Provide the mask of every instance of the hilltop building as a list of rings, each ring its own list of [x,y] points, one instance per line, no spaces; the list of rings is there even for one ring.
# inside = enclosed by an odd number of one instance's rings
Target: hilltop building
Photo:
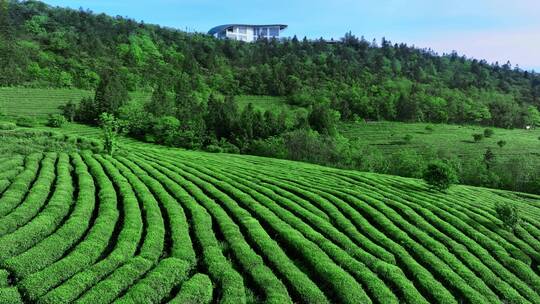
[[[252,42],[261,39],[266,39],[279,38],[281,31],[287,28],[287,25],[280,24],[264,25],[231,24],[227,24],[214,27],[207,33],[221,39],[230,39],[248,42]]]

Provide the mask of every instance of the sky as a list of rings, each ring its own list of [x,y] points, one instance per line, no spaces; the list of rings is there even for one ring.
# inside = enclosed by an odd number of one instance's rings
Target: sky
[[[191,31],[206,32],[213,26],[230,23],[247,23],[252,24],[279,23],[290,25],[283,35],[313,38],[339,38],[349,31],[358,36],[363,36],[368,40],[386,38],[394,42],[402,42],[422,48],[430,48],[441,54],[450,52],[454,50],[463,55],[492,62],[506,63],[508,61],[524,69],[540,71],[540,0],[325,0],[274,0],[268,1],[248,0],[155,0],[149,1],[127,0],[95,0],[91,1],[69,0],[45,0],[46,3],[57,6],[89,9],[94,12],[125,16],[141,21]]]

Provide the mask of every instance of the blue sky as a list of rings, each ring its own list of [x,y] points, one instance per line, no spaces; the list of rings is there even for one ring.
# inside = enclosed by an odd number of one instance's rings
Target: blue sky
[[[44,0],[48,4],[76,8],[83,7],[99,13],[104,12],[111,15],[121,15],[144,21],[185,30],[205,32],[213,26],[226,23],[284,23],[290,25],[284,35],[314,38],[340,38],[346,31],[351,31],[358,36],[364,36],[369,39],[385,37],[393,42],[403,42],[420,47],[430,47],[440,53],[454,50],[471,57],[504,63],[508,60],[522,68],[540,70],[540,0],[453,0],[449,1],[427,0],[277,0],[268,1],[252,0],[222,0],[218,1],[202,0],[159,0],[147,1],[125,0],[97,0],[91,1],[69,0]]]

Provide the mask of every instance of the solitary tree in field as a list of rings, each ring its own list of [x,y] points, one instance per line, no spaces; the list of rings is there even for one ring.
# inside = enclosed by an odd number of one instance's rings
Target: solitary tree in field
[[[423,175],[424,180],[432,187],[437,190],[442,191],[447,190],[450,186],[458,181],[458,179],[455,171],[452,167],[445,163],[441,161],[436,161],[429,164],[428,165]]]
[[[520,218],[519,211],[516,205],[508,203],[497,203],[495,207],[497,214],[499,219],[503,222],[504,226],[513,231],[516,229],[520,222]]]
[[[489,147],[484,154],[484,162],[486,166],[487,170],[488,168],[488,171],[494,162],[496,157],[492,150]]]
[[[104,139],[104,149],[106,153],[112,156],[116,150],[118,133],[120,132],[121,126],[120,121],[111,114],[107,113],[102,113],[100,116],[100,125],[103,131]]]
[[[488,129],[485,129],[483,134],[485,138],[489,138],[493,136],[494,134],[494,133],[493,129],[492,129],[486,128]]]
[[[475,142],[479,142],[484,138],[484,134],[483,134],[477,133],[479,134],[473,134],[473,138]]]
[[[58,108],[62,111],[62,115],[71,122],[74,122],[76,114],[77,114],[77,106],[71,99],[69,102],[64,105],[59,106]]]
[[[498,146],[501,148],[503,148],[507,143],[506,141],[502,140],[501,140],[497,142]]]

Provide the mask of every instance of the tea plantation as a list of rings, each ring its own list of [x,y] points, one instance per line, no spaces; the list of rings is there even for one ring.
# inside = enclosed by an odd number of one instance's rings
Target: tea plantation
[[[122,141],[122,149],[112,157],[97,153],[97,144],[83,144],[89,140],[76,137],[77,128],[69,129],[65,139],[78,145],[63,147],[43,145],[44,149],[25,154],[6,152],[0,159],[0,303],[484,303],[540,303],[540,196],[455,185],[446,193],[432,191],[420,180],[335,169],[288,161],[246,156],[186,151],[160,147],[128,140]],[[514,232],[505,228],[494,210],[497,203],[508,203],[520,209],[521,222]],[[20,130],[2,131],[6,139],[29,131]],[[61,135],[34,130],[59,141]],[[99,133],[80,127],[90,137]]]

